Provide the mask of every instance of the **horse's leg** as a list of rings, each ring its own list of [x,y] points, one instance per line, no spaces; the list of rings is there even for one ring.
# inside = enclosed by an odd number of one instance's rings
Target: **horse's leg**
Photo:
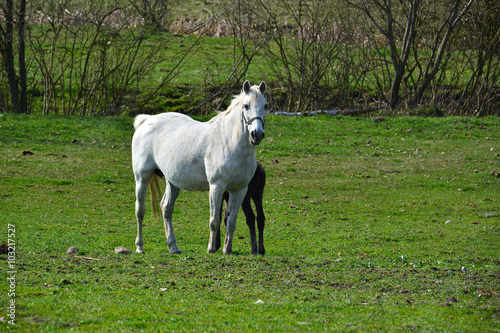
[[[170,250],[170,253],[182,253],[177,246],[173,228],[172,219],[172,213],[173,215],[175,201],[178,196],[181,190],[167,181],[165,193],[162,199],[161,204],[164,222],[167,244]]]
[[[258,194],[254,195],[253,200],[255,205],[257,216],[257,225],[259,233],[259,248],[258,253],[262,255],[265,255],[264,241],[265,215],[264,214],[263,207],[262,202],[263,204],[263,191]]]
[[[136,249],[136,253],[144,253],[143,242],[142,227],[146,208],[145,207],[145,197],[146,199],[148,185],[152,175],[152,173],[148,174],[136,175],[136,198],[135,207],[137,222],[137,236],[135,241]]]
[[[255,214],[254,214],[252,209],[250,200],[250,196],[246,195],[244,199],[242,205],[242,209],[245,215],[247,224],[249,229],[251,241],[251,253],[254,254],[258,254],[257,241],[256,237],[255,222]]]
[[[224,190],[219,186],[211,183],[210,187],[210,191],[209,195],[210,199],[210,220],[209,224],[210,230],[210,236],[207,251],[209,253],[214,253],[218,250],[217,243],[217,234],[220,238],[221,211],[222,209],[222,201]],[[220,240],[219,242],[219,248],[220,246]]]
[[[225,206],[224,223],[224,225],[227,225],[227,216],[228,204],[228,200],[229,196],[227,192],[224,192],[223,199],[222,204],[221,202],[220,215],[222,219],[222,213],[223,205]],[[221,236],[220,229],[221,225],[220,224],[216,237],[216,252],[221,246]]]
[[[245,196],[247,192],[247,186],[239,190],[235,191],[229,193],[228,216],[227,225],[227,229],[224,248],[223,251],[224,254],[232,254],[232,244],[235,228],[236,230],[236,222],[239,209]]]
[[[217,231],[216,236],[216,240],[215,251],[219,250],[221,246],[221,238],[220,227],[220,223],[219,225],[219,229]],[[221,208],[221,212],[222,212],[222,206]],[[221,214],[223,213],[219,213]]]

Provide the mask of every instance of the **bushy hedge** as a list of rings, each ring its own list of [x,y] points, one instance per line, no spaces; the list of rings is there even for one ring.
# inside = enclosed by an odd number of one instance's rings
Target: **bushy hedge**
[[[394,110],[412,108],[441,110],[446,114],[479,116],[498,113],[500,108],[500,33],[498,27],[500,8],[489,1],[438,0],[383,1],[379,0],[321,0],[305,1],[289,0],[245,1],[225,0],[209,8],[201,7],[195,8],[200,14],[196,19],[183,17],[167,0],[102,2],[90,0],[83,3],[75,0],[34,2],[27,3],[25,13],[10,0],[0,10],[2,64],[0,80],[0,110],[4,112],[30,112],[47,114],[114,115],[172,110],[171,103],[154,103],[156,96],[172,91],[173,80],[190,59],[195,59],[203,36],[233,38],[233,49],[225,55],[233,59],[231,70],[221,76],[218,68],[208,68],[198,81],[199,89],[193,89],[185,107],[176,105],[174,110],[203,112],[214,107],[221,107],[241,84],[256,61],[264,61],[267,72],[262,76],[273,88],[269,93],[274,109],[295,112],[336,109],[383,108]],[[174,33],[197,34],[200,38],[177,53],[173,62],[162,48],[175,38]],[[23,68],[20,55],[29,54]],[[158,68],[168,60],[171,68]],[[24,29],[20,17],[27,18]]]

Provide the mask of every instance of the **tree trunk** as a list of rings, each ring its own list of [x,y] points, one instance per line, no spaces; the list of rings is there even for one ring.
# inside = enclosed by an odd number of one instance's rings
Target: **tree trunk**
[[[26,0],[20,0],[20,6],[18,20],[18,28],[19,50],[19,67],[20,89],[20,97],[19,106],[16,112],[23,113],[28,113],[27,104],[27,76],[26,72],[25,49],[25,20],[26,4]]]
[[[8,80],[9,90],[11,101],[11,112],[16,113],[18,109],[19,105],[19,101],[18,86],[15,68],[13,50],[13,19],[14,5],[13,0],[6,0],[6,6],[5,17],[6,23],[5,46],[4,54],[5,58],[5,62]]]
[[[393,110],[398,107],[399,101],[399,92],[404,73],[404,69],[403,67],[396,64],[394,64],[395,74],[391,85],[390,98],[389,105],[391,110]]]

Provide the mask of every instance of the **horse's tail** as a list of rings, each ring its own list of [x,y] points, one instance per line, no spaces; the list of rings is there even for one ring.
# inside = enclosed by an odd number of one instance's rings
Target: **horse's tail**
[[[150,181],[151,202],[152,206],[152,210],[156,219],[160,221],[162,216],[161,205],[161,197],[162,190],[160,185],[160,181],[161,177],[155,173],[152,177]]]
[[[134,129],[137,130],[142,123],[147,120],[150,116],[150,115],[141,114],[137,116],[136,117],[134,121]]]

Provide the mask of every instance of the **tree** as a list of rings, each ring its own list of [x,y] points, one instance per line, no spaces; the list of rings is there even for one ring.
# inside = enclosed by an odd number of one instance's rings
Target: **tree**
[[[400,89],[401,85],[412,49],[412,45],[415,39],[416,33],[415,28],[418,16],[419,0],[399,1],[395,4],[390,0],[366,0],[356,1],[344,0],[349,4],[361,10],[375,26],[385,37],[388,41],[392,66],[394,70],[394,75],[391,86],[389,104],[391,109],[395,108],[399,105]],[[398,31],[400,27],[404,27],[404,31],[401,48],[396,37],[403,31]],[[404,22],[399,22],[396,12],[402,10],[405,14],[399,17]]]
[[[4,66],[8,80],[11,108],[11,112],[16,113],[27,113],[27,88],[25,56],[25,24],[26,0],[20,0],[17,15],[18,53],[18,57],[19,79],[16,70],[16,66],[14,54],[14,35],[15,15],[15,8],[13,0],[6,0],[0,8],[3,12],[5,19],[5,27],[0,24],[0,52],[3,56]]]
[[[259,1],[260,6],[266,14],[272,41],[266,45],[266,57],[270,66],[277,78],[280,85],[285,88],[285,99],[281,106],[285,109],[300,112],[309,112],[315,105],[320,96],[324,95],[326,86],[325,82],[332,66],[340,52],[339,45],[339,32],[337,28],[334,1],[330,0],[300,1],[281,0],[271,1]]]
[[[21,0],[20,5],[18,19],[18,33],[19,53],[18,57],[19,61],[19,70],[20,96],[19,107],[18,112],[23,113],[28,113],[27,104],[27,75],[26,71],[25,48],[25,34],[26,0]]]
[[[468,0],[464,7],[460,10],[462,0],[456,0],[453,2],[445,2],[451,5],[451,9],[443,9],[448,10],[447,14],[437,30],[434,32],[434,40],[431,49],[431,55],[426,64],[422,79],[418,84],[416,93],[413,99],[413,104],[417,104],[421,99],[430,83],[435,77],[442,65],[442,61],[453,31],[462,21],[464,15],[470,7],[474,0]]]
[[[464,17],[474,0],[455,0],[451,1],[447,0],[430,1],[420,0],[399,0],[395,1],[387,0],[343,0],[352,6],[361,10],[368,19],[385,37],[389,45],[391,62],[394,72],[391,87],[389,101],[390,108],[393,109],[399,106],[401,85],[406,78],[415,83],[407,89],[414,92],[410,104],[417,105],[422,99],[432,81],[443,67],[443,61],[454,31],[463,21]],[[426,49],[424,53],[418,52],[417,34],[421,35],[419,41]],[[408,73],[409,62],[412,55],[414,56],[415,67]],[[415,68],[419,71],[417,79],[410,78]],[[429,58],[421,55],[426,53],[430,53]],[[431,43],[423,42],[425,40],[431,40]]]

